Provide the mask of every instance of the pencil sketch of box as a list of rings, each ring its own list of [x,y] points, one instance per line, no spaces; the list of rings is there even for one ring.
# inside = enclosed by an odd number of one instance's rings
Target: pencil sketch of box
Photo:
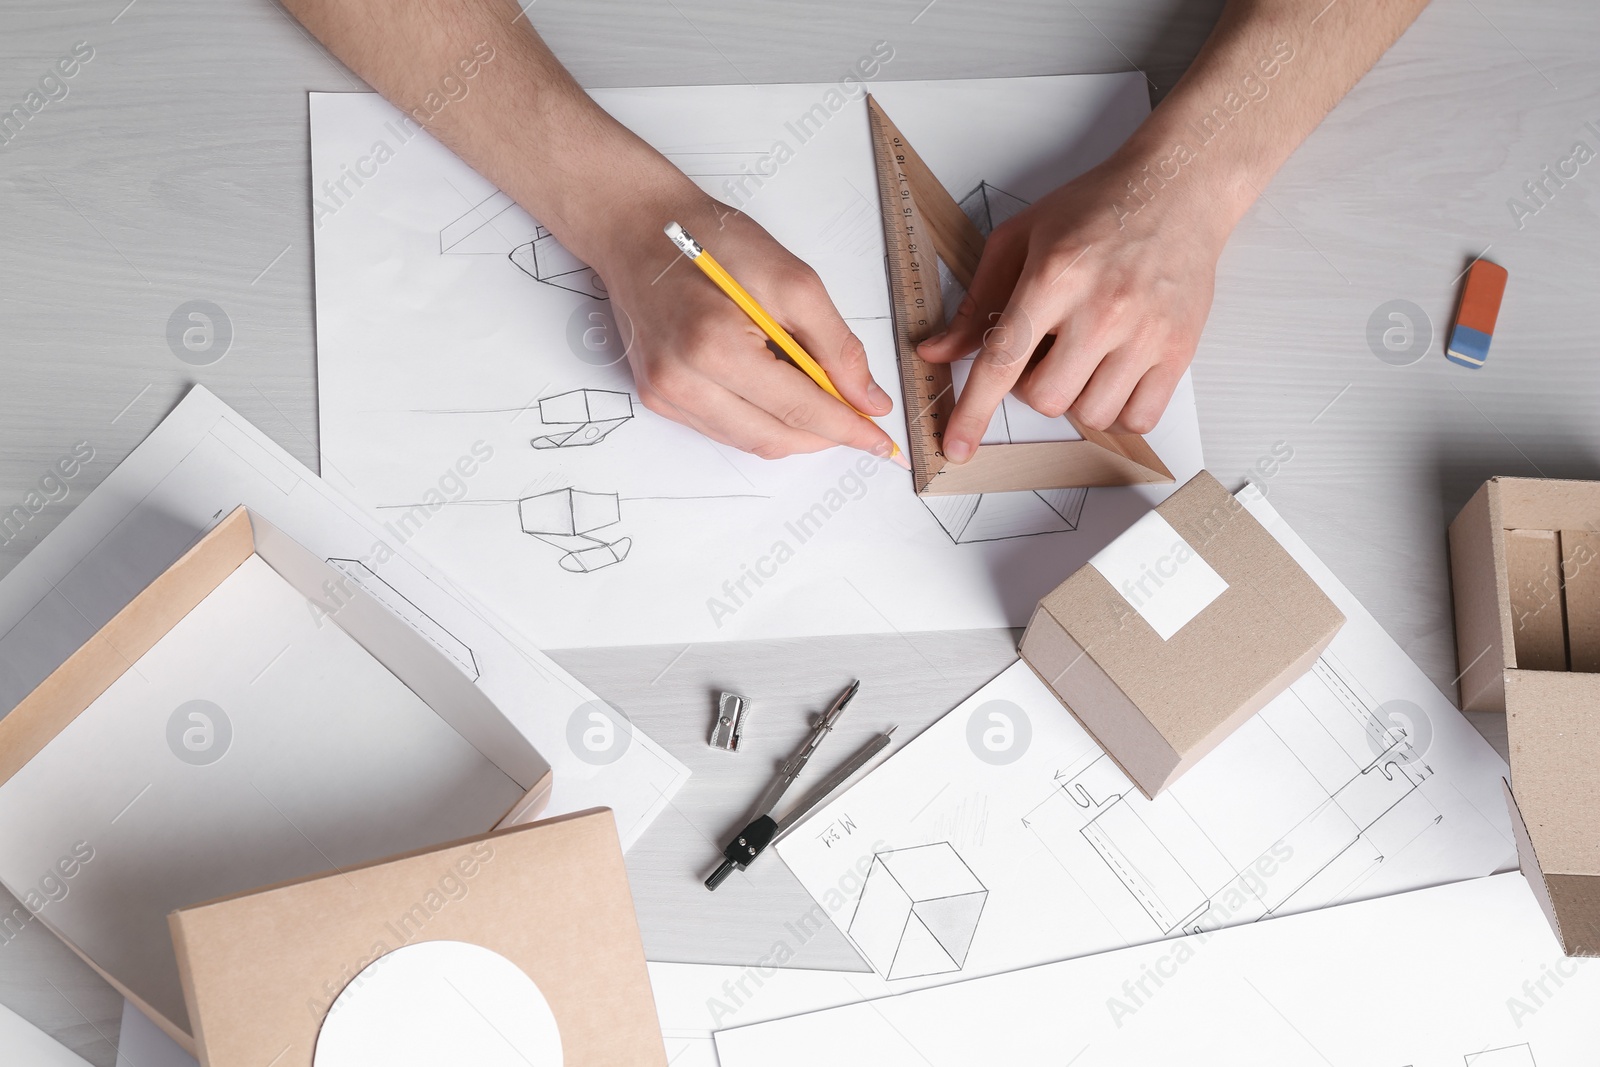
[[[608,296],[604,283],[595,272],[561,244],[548,230],[503,192],[496,192],[444,227],[439,234],[440,254],[461,255],[503,255],[534,280],[584,296],[604,301]]]
[[[533,438],[530,443],[537,450],[588,446],[599,443],[613,431],[634,417],[631,394],[623,391],[581,388],[539,400],[540,419],[546,426],[558,428],[553,432]]]
[[[537,281],[597,299],[606,299],[608,295],[604,283],[596,273],[567,249],[541,224],[534,239],[513,249],[509,257],[514,264]]]
[[[632,547],[632,538],[624,537],[608,540],[595,532],[618,523],[621,519],[620,498],[616,493],[598,493],[569,488],[539,494],[518,500],[520,524],[524,532],[564,551],[558,562],[564,570],[574,573],[588,573],[624,561]]]
[[[849,935],[874,968],[887,979],[919,977],[961,970],[972,944],[988,891],[947,841],[875,854],[849,927]]]

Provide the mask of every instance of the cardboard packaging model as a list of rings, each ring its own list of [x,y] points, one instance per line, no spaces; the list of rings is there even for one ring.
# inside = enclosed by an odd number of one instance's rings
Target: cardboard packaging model
[[[1344,623],[1344,616],[1287,552],[1211,474],[1202,471],[1042,599],[1024,635],[1020,651],[1026,662],[1147,797],[1154,798],[1221,741],[1308,670]]]
[[[1482,485],[1450,525],[1449,538],[1459,669],[1459,694],[1463,710],[1505,712],[1512,778],[1505,791],[1521,867],[1567,956],[1600,956],[1600,672],[1600,532],[1600,482],[1496,477]]]
[[[366,862],[536,818],[551,788],[550,766],[458,666],[425,636],[260,516],[239,507],[124,607],[0,722],[0,882],[26,903],[40,897],[41,871],[64,891],[45,894],[28,909],[186,1050],[195,1049],[166,918],[171,911],[198,901]]]

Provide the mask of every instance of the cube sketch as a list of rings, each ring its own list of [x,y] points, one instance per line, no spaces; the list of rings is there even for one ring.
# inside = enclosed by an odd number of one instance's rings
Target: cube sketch
[[[596,444],[634,416],[631,393],[597,389],[578,389],[539,400],[540,420],[548,426],[565,426],[571,428],[533,438],[530,443],[537,449],[577,447]]]
[[[997,540],[1055,532],[1071,532],[1077,529],[1088,490],[1083,488],[1008,492],[921,498],[923,502],[953,542],[959,544]]]
[[[440,233],[440,254],[506,255],[530,232],[538,228],[538,224],[506,194],[497,192],[443,228]]]
[[[1464,1059],[1466,1067],[1535,1067],[1535,1061],[1529,1045],[1525,1043],[1466,1055]]]
[[[875,854],[847,932],[874,969],[888,979],[919,977],[961,970],[970,949],[987,896],[988,891],[947,841]]]
[[[537,281],[595,299],[608,299],[604,284],[595,272],[559,243],[551,233],[503,192],[497,192],[440,230],[440,254],[506,256],[521,270]]]
[[[522,271],[537,281],[596,299],[607,299],[608,295],[603,282],[597,274],[562,245],[541,224],[537,229],[533,240],[518,246],[510,252],[509,257]]]
[[[959,201],[959,206],[986,237],[1000,224],[1029,206],[1029,202],[983,181]]]
[[[558,562],[563,569],[575,573],[589,573],[624,561],[631,549],[632,539],[625,536],[611,542],[592,533],[620,521],[620,497],[613,493],[596,493],[567,488],[531,496],[517,501],[522,531],[564,551]]]

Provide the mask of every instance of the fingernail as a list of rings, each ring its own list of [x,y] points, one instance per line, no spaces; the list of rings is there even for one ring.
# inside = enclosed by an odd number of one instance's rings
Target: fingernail
[[[892,402],[889,396],[876,382],[869,384],[868,397],[874,407],[886,410],[892,406]]]
[[[944,449],[947,459],[955,463],[964,463],[969,459],[973,451],[972,446],[963,440],[946,441]]]
[[[918,344],[918,349],[937,345],[947,335],[948,331],[944,330],[924,340]]]

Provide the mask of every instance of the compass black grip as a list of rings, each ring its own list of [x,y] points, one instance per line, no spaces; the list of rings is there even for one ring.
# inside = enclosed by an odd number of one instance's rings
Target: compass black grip
[[[724,858],[742,870],[770,844],[776,833],[777,827],[776,821],[768,814],[758,818],[745,827],[724,850]]]

